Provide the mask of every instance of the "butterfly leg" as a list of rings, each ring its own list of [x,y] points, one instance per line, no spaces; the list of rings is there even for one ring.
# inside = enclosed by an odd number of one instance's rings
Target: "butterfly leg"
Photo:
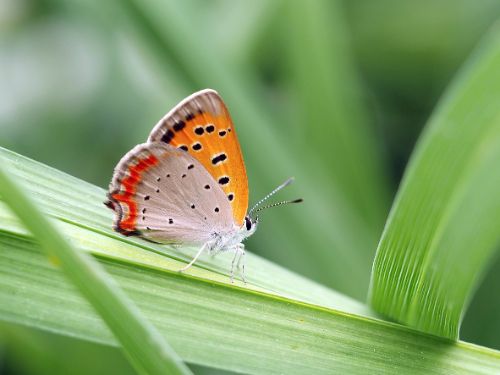
[[[236,261],[236,268],[240,270],[240,263],[242,259],[245,255],[244,244],[240,244],[234,247],[235,254],[233,260],[231,264],[231,272],[230,276],[231,282],[232,284],[234,281],[234,266]],[[245,264],[244,259],[243,259],[241,276],[242,274],[242,280],[246,285],[245,272]]]
[[[234,267],[236,259],[238,255],[238,251],[236,250],[235,249],[235,254],[231,263],[230,280],[231,283],[234,283]]]
[[[194,258],[191,260],[189,264],[179,270],[179,272],[182,272],[188,269],[196,262],[199,257],[207,247],[207,243],[205,243],[199,250],[196,254]]]
[[[241,261],[241,273],[243,282],[246,284],[245,271],[245,257],[246,253],[243,246],[240,249],[240,257],[238,261],[237,268],[239,268]]]
[[[240,268],[242,259],[243,259],[243,267],[244,269],[244,261],[245,251],[244,246],[241,242],[238,246],[237,250],[238,256],[239,254],[238,260],[236,266],[236,267],[239,271]]]

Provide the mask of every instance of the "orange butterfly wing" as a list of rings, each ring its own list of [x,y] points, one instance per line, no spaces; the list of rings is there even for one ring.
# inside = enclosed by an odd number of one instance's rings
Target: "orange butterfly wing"
[[[230,201],[234,220],[237,225],[242,225],[248,206],[248,183],[245,166],[237,137],[228,110],[219,94],[215,90],[206,89],[193,94],[182,101],[161,119],[153,129],[148,139],[149,142],[157,142],[161,141],[189,152],[193,156],[200,162],[220,185]]]

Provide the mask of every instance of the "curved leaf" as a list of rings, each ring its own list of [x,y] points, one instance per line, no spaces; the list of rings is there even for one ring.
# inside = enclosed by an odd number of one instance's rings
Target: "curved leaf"
[[[464,67],[443,99],[428,125],[409,164],[378,248],[371,279],[371,302],[376,310],[392,318],[429,333],[454,339],[458,337],[460,321],[472,293],[486,270],[500,238],[500,104],[500,27],[495,27]]]

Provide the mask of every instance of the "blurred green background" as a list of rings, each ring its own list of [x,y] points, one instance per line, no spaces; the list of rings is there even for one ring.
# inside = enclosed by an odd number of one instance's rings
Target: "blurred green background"
[[[351,1],[243,1],[219,0],[159,1],[0,0],[0,145],[105,188],[118,159],[134,145],[144,141],[155,122],[182,98],[197,90],[209,87],[220,92],[232,113],[245,156],[253,203],[292,174],[297,178],[295,186],[279,196],[283,198],[305,197],[304,205],[273,210],[263,213],[261,226],[247,247],[252,251],[364,302],[377,241],[410,153],[426,121],[449,82],[486,30],[500,17],[500,4],[497,0]],[[0,372],[6,374],[133,373],[118,350],[4,323],[0,324]],[[464,316],[461,339],[500,350],[500,260],[498,256]],[[206,373],[210,370],[196,367],[194,371]]]

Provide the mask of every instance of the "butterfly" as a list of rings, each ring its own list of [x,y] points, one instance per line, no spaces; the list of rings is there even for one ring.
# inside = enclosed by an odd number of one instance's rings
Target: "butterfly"
[[[222,99],[216,91],[206,88],[187,97],[163,117],[152,130],[146,143],[140,144],[124,155],[115,168],[109,188],[107,206],[115,212],[113,229],[126,236],[138,236],[150,241],[168,244],[197,246],[201,247],[193,258],[180,272],[192,266],[204,251],[214,254],[223,251],[231,251],[235,253],[231,266],[231,283],[233,279],[235,262],[238,268],[245,251],[242,241],[254,233],[258,224],[258,216],[251,216],[253,211],[286,203],[294,203],[302,200],[285,201],[257,209],[264,201],[290,183],[292,178],[276,188],[247,212],[249,191],[246,170],[239,144],[230,115]],[[244,281],[244,261],[241,275]]]

